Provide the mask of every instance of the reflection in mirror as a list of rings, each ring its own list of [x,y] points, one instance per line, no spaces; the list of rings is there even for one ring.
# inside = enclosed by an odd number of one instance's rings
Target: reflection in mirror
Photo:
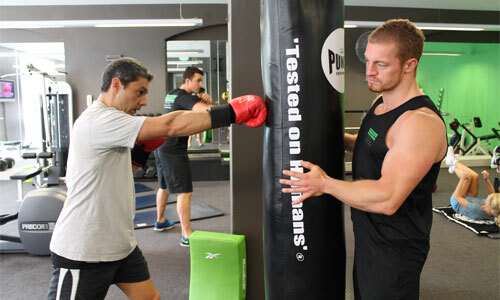
[[[0,44],[0,80],[8,81],[13,83],[14,96],[7,99],[0,99],[0,139],[2,145],[11,144],[16,144],[25,148],[37,149],[33,151],[54,151],[55,155],[60,155],[56,152],[69,145],[69,133],[73,122],[71,89],[66,82],[64,43],[6,43]],[[59,163],[63,164],[64,157]],[[6,146],[0,149],[6,150]]]
[[[211,96],[213,105],[219,105],[227,103],[228,81],[226,52],[227,54],[227,41],[223,40],[192,40],[188,41],[167,41],[166,45],[167,69],[167,92],[177,88],[183,83],[183,73],[186,68],[190,66],[196,67],[204,72],[203,82],[203,86],[206,92]],[[191,138],[192,143],[190,143],[191,149],[198,147],[219,147],[226,157],[229,153],[228,127],[206,131],[202,137]],[[166,102],[166,109],[170,104]]]

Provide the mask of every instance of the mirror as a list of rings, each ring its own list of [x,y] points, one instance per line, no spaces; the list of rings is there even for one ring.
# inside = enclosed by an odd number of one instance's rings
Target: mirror
[[[54,43],[0,43],[0,80],[12,82],[14,97],[0,99],[0,141],[21,141],[21,144],[36,148],[42,148],[42,131],[40,97],[48,92],[48,88],[56,82],[65,80],[65,62],[64,43],[56,42]]]
[[[183,73],[186,67],[193,66],[198,68],[204,72],[204,81],[203,86],[208,94],[211,96],[213,105],[218,105],[227,103],[228,82],[227,63],[226,55],[227,51],[227,41],[223,40],[195,40],[177,41],[166,41],[167,81],[167,92],[177,88],[183,83]],[[209,148],[216,147],[222,150],[229,150],[228,127],[206,131],[203,135],[202,140],[200,145],[198,138],[192,138],[191,149],[195,148],[204,145]]]

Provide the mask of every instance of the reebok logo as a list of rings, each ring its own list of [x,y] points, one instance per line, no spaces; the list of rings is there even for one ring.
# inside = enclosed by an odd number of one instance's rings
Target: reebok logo
[[[216,254],[210,253],[207,252],[206,254],[208,255],[204,258],[208,259],[212,259],[216,258],[221,254],[219,253],[214,253]]]
[[[378,135],[371,127],[368,132],[368,134],[365,140],[368,146],[372,146],[370,145],[375,141],[378,136]]]

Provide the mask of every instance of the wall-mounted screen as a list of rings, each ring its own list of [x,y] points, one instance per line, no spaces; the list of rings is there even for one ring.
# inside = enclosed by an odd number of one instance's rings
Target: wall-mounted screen
[[[2,80],[0,80],[0,99],[13,99],[15,98],[14,81]]]

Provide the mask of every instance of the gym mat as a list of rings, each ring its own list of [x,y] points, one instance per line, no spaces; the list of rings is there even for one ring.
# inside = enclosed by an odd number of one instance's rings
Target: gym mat
[[[447,218],[447,219],[468,229],[480,236],[486,236],[493,239],[500,239],[500,228],[496,225],[494,221],[480,221],[471,219],[465,216],[459,214],[455,212],[451,206],[444,207],[434,207],[433,211]]]
[[[205,204],[195,204],[191,206],[191,221],[221,216],[225,214],[222,212]],[[140,229],[144,228],[153,227],[156,220],[156,210],[149,210],[151,211],[136,212],[134,220],[134,225],[135,229]],[[175,206],[165,210],[165,217],[171,221],[179,224],[179,220]]]
[[[153,189],[140,183],[135,183],[135,192],[138,193],[150,191],[154,190]]]
[[[136,210],[144,209],[146,208],[155,207],[156,205],[156,194],[149,194],[151,195],[140,196],[136,197]],[[176,202],[177,197],[171,196],[173,197],[169,197],[167,204],[174,203]]]

